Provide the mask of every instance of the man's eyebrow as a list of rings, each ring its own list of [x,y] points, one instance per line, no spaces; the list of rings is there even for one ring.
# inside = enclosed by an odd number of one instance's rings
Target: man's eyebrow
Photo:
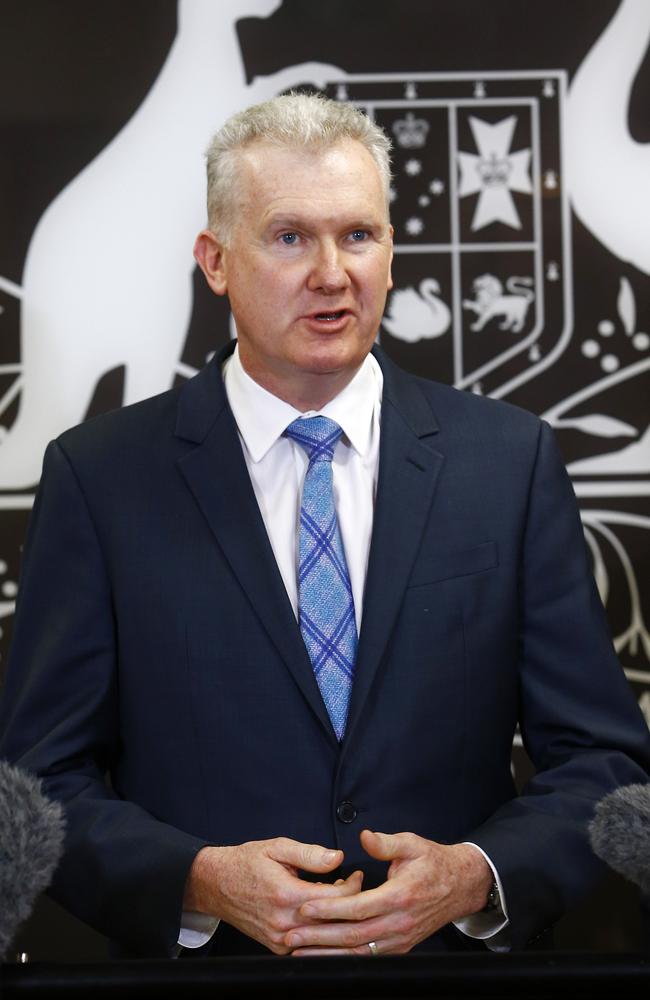
[[[305,215],[278,212],[270,215],[264,228],[265,231],[276,228],[298,229],[308,228],[322,220],[315,220]],[[356,229],[376,230],[387,224],[382,218],[360,215],[344,218],[335,215],[330,221],[338,229],[346,231],[352,231]]]
[[[300,228],[301,226],[308,225],[309,221],[306,217],[293,214],[282,213],[278,212],[277,214],[271,214],[268,219],[265,228],[278,227],[293,227]]]

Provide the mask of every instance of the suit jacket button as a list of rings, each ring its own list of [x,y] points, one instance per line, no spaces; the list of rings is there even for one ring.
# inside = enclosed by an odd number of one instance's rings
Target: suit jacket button
[[[345,800],[338,805],[336,812],[338,819],[342,822],[348,824],[353,822],[357,816],[357,810],[350,801]]]

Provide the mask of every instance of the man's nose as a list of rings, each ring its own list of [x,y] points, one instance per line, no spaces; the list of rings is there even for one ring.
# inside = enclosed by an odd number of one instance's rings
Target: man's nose
[[[344,251],[333,241],[320,244],[316,249],[308,281],[309,289],[315,291],[323,291],[330,294],[350,286],[350,277],[346,268]]]

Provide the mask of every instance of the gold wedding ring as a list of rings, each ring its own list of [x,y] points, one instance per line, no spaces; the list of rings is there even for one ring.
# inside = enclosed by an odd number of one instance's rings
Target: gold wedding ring
[[[378,947],[375,941],[369,941],[368,944],[372,957],[378,957],[379,953]]]

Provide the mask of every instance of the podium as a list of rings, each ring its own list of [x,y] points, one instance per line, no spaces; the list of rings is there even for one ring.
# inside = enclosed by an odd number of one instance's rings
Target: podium
[[[180,998],[184,1000],[266,999],[278,995],[284,1000],[350,1000],[430,998],[434,1000],[500,1000],[505,997],[520,1000],[611,1000],[614,996],[629,1000],[646,1000],[650,994],[650,955],[537,952],[505,954],[464,953],[460,954],[387,956],[374,959],[353,957],[292,959],[271,957],[124,961],[70,965],[53,963],[5,964],[0,967],[0,996],[5,1000],[74,1000],[81,997],[105,1000]]]

